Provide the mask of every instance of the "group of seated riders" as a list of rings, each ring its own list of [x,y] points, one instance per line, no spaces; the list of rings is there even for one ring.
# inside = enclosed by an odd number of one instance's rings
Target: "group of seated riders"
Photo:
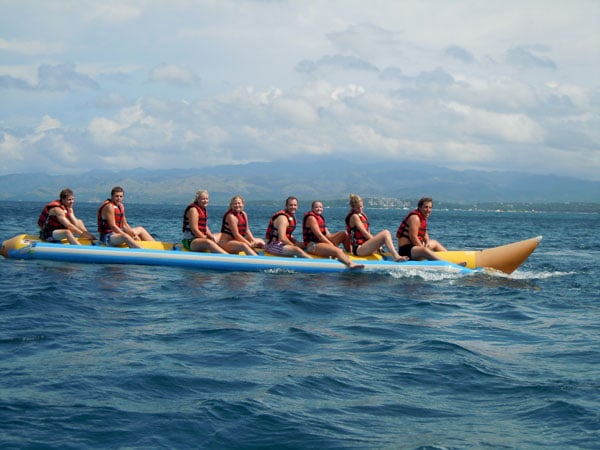
[[[375,234],[371,234],[368,216],[364,211],[364,204],[360,196],[351,193],[349,202],[350,210],[345,218],[346,229],[332,234],[326,226],[321,200],[312,202],[311,209],[304,214],[302,221],[302,242],[293,237],[297,222],[298,199],[294,196],[286,198],[285,207],[272,215],[267,227],[265,239],[257,238],[252,234],[243,199],[239,194],[233,197],[223,217],[220,232],[213,234],[208,225],[208,213],[209,193],[205,190],[198,190],[194,199],[184,210],[182,224],[182,246],[189,251],[257,255],[256,249],[261,249],[270,254],[278,256],[308,258],[315,256],[336,258],[350,269],[363,268],[348,255],[367,256],[386,248],[394,262],[412,259],[439,259],[434,252],[447,250],[438,241],[430,239],[427,230],[427,220],[432,211],[433,199],[426,197],[419,200],[418,207],[406,215],[397,230],[398,248],[394,246],[392,233],[385,229]],[[45,205],[38,219],[41,240],[51,242],[60,242],[65,239],[72,245],[80,245],[79,238],[100,242],[107,246],[127,246],[133,248],[141,248],[140,241],[154,241],[152,235],[142,226],[131,227],[127,221],[123,202],[124,190],[118,186],[112,189],[111,196],[102,203],[97,212],[98,238],[88,231],[82,220],[76,217],[73,209],[74,195],[72,190],[66,188],[60,192],[59,198]]]

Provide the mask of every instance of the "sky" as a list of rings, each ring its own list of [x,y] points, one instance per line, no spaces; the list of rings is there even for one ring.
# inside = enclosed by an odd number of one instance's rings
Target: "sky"
[[[600,0],[369,0],[92,0],[0,0],[0,175],[39,172],[70,174],[100,168],[109,170],[191,168],[289,159],[322,162],[324,157],[377,162],[396,167],[400,177],[404,163],[428,163],[459,170],[493,170],[562,175],[600,182]]]

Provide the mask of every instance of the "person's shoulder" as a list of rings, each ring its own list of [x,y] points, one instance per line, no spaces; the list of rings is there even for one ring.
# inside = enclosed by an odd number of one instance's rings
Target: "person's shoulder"
[[[284,213],[279,214],[275,217],[274,222],[278,224],[281,223],[289,223],[291,218],[292,221],[293,219],[293,217],[288,217],[287,213],[284,212]]]

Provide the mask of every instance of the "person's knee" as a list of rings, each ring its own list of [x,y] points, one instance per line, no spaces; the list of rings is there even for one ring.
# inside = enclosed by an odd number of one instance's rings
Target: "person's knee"
[[[390,230],[385,229],[387,230],[382,230],[380,234],[384,241],[384,242],[389,240],[392,239],[391,234],[389,231]]]

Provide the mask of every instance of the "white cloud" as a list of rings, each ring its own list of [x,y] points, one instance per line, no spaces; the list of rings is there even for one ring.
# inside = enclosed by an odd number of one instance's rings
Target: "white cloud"
[[[100,98],[96,101],[96,105],[102,108],[110,108],[115,107],[124,106],[126,102],[126,98],[121,94],[112,92],[107,94],[107,95]]]
[[[334,69],[363,71],[372,72],[378,72],[378,68],[362,59],[353,56],[339,55],[326,55],[316,61],[302,60],[296,67],[297,70],[302,73],[314,74],[323,72],[327,73]]]
[[[133,4],[120,1],[106,0],[100,2],[87,2],[87,10],[84,14],[88,20],[99,20],[107,22],[117,22],[130,21],[138,17],[141,13],[141,9]]]
[[[392,162],[416,160],[463,168],[490,168],[545,171],[600,180],[600,90],[596,78],[600,70],[598,31],[600,2],[582,0],[575,7],[566,1],[490,1],[482,9],[477,1],[439,2],[433,0],[397,2],[346,0],[292,2],[186,1],[87,2],[22,0],[17,8],[8,8],[0,18],[2,64],[0,68],[0,174],[27,170],[86,171],[92,162],[112,168],[143,167],[154,168],[199,166],[230,162],[261,161],[303,154],[351,156],[364,155]],[[55,162],[48,159],[49,148],[57,155]]]
[[[475,59],[471,53],[465,49],[459,46],[453,45],[445,49],[445,54],[449,56],[465,63],[471,63],[475,62]]]
[[[5,171],[9,173],[15,170],[15,167],[19,167],[24,158],[24,153],[22,149],[21,140],[17,137],[6,132],[4,132],[0,141],[0,166],[4,172]]]
[[[100,117],[100,118],[93,118],[88,127],[88,130],[95,144],[101,147],[111,147],[117,145],[133,146],[136,143],[124,140],[119,140],[115,137],[121,130],[125,129],[125,125],[120,124],[113,120]]]
[[[451,166],[461,167],[462,164],[466,163],[468,168],[470,164],[481,164],[484,168],[491,162],[495,162],[496,153],[491,146],[479,143],[459,141],[455,140],[449,140],[442,146],[440,153],[442,161]]]
[[[392,156],[396,154],[399,148],[399,143],[397,139],[382,135],[372,128],[365,126],[354,126],[350,128],[349,133],[352,140],[361,148],[363,148],[366,154],[370,153],[376,148],[378,155],[381,151],[384,156]]]
[[[588,89],[581,86],[570,84],[562,84],[552,81],[550,81],[545,84],[551,94],[563,97],[567,97],[574,105],[585,110],[591,106],[592,98],[592,92]]]
[[[504,141],[508,142],[537,144],[541,142],[544,136],[544,132],[541,126],[530,118],[523,114],[505,114],[474,108],[467,105],[455,103],[449,103],[444,105],[450,110],[460,114],[465,119],[463,129],[464,133],[487,136],[493,138],[499,138]]]
[[[317,113],[311,104],[302,99],[285,98],[276,101],[273,106],[274,114],[287,118],[290,122],[299,126],[308,127],[316,124],[319,118]]]
[[[331,94],[331,98],[335,100],[342,100],[348,98],[352,98],[357,97],[365,93],[365,89],[361,86],[352,84],[342,87],[337,87]]]
[[[94,79],[78,71],[75,64],[41,64],[37,69],[37,77],[32,80],[31,70],[24,68],[3,68],[0,73],[0,87],[28,90],[36,89],[46,91],[66,91],[84,89],[98,89],[99,85]],[[3,72],[18,75],[2,75]]]
[[[191,70],[175,65],[168,65],[164,64],[152,69],[149,76],[150,81],[157,82],[162,82],[178,86],[192,86],[197,84],[200,82],[200,78]]]
[[[173,125],[170,119],[161,119],[148,114],[141,103],[123,109],[113,118],[97,117],[91,120],[88,130],[93,141],[98,146],[110,149],[116,149],[120,151],[126,148],[142,149],[146,148],[152,150],[170,145],[172,141],[172,131]]]
[[[0,52],[8,52],[26,55],[48,55],[61,53],[65,51],[64,46],[61,44],[37,40],[7,40],[0,38]]]
[[[61,127],[61,125],[60,121],[51,117],[47,115],[45,115],[42,120],[41,124],[35,129],[36,133],[42,133],[49,130],[57,129]]]
[[[508,50],[506,59],[508,63],[526,68],[529,67],[534,67],[557,70],[557,66],[555,62],[548,58],[545,58],[537,55],[530,49],[519,47],[515,47]]]
[[[370,23],[361,23],[359,24],[350,26],[344,30],[328,33],[327,36],[336,47],[340,51],[354,55],[363,60],[367,60],[374,61],[378,63],[386,61],[395,56],[401,55],[403,51],[403,45],[396,33]],[[373,66],[363,61],[364,70],[372,70]]]

